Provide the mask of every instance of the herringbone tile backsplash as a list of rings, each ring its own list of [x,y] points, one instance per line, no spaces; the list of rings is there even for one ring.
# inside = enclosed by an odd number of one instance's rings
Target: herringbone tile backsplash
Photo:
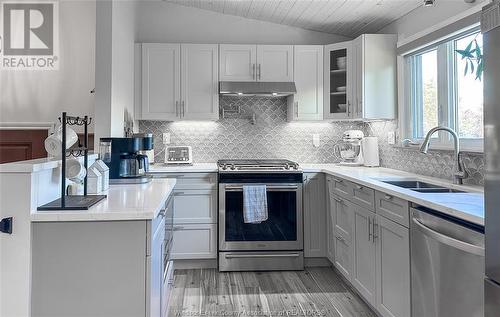
[[[139,121],[139,131],[154,133],[155,162],[164,162],[164,147],[162,143],[162,133],[167,132],[171,133],[171,145],[192,145],[194,162],[215,162],[219,159],[268,158],[284,158],[303,163],[333,163],[338,162],[333,153],[333,146],[340,140],[343,131],[350,129],[360,129],[368,133],[379,136],[381,164],[383,166],[436,177],[451,179],[453,166],[452,152],[432,152],[428,155],[421,154],[414,150],[402,149],[388,145],[386,139],[387,132],[396,129],[395,121],[378,122],[367,124],[359,122],[286,122],[287,105],[286,98],[248,97],[239,97],[221,96],[220,101],[221,120],[214,122],[191,122]],[[471,177],[467,182],[471,184],[483,184],[484,170],[484,159],[482,154],[465,154],[464,160]],[[241,109],[240,114],[229,114],[222,119],[222,108],[227,109]],[[320,147],[313,147],[312,134],[320,134]],[[251,121],[252,115],[255,115],[255,125]]]

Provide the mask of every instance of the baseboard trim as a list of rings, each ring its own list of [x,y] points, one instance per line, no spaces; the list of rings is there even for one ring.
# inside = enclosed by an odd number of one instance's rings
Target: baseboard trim
[[[217,268],[218,266],[217,259],[199,259],[197,260],[174,260],[173,263],[174,265],[174,269],[208,269]]]
[[[330,267],[333,265],[332,264],[327,258],[321,257],[316,257],[314,258],[304,258],[304,263],[305,267]]]
[[[217,268],[218,264],[217,259],[200,259],[196,260],[173,260],[174,265],[174,269],[202,269]],[[304,267],[331,267],[332,263],[326,258],[320,257],[315,258],[304,258]]]

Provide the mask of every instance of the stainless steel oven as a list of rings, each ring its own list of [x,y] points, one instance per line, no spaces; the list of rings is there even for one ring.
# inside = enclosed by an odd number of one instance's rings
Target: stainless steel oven
[[[269,270],[303,270],[303,219],[302,196],[302,173],[300,169],[291,167],[281,169],[271,168],[268,161],[259,161],[250,168],[248,164],[242,167],[219,169],[219,270],[224,271]],[[268,219],[258,224],[245,223],[243,215],[243,185],[258,184],[266,185],[268,212]],[[287,161],[272,161],[282,163]]]

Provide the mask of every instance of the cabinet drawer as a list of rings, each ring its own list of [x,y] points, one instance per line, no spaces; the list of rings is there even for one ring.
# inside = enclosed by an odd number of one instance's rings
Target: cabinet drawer
[[[215,190],[188,190],[176,189],[174,192],[173,208],[174,212],[174,224],[185,223],[200,223],[207,224],[216,223],[217,195]]]
[[[352,187],[350,182],[333,176],[333,177],[328,178],[329,187],[330,191],[331,194],[335,194],[347,199],[351,199],[352,197]]]
[[[353,202],[372,211],[376,210],[375,209],[375,191],[372,189],[355,183],[351,183],[352,189],[352,202]]]
[[[375,195],[376,203],[376,213],[386,218],[404,226],[409,228],[409,205],[408,201],[382,192],[377,191]]]
[[[217,173],[152,173],[152,178],[175,178],[177,182],[176,183],[175,187],[177,190],[182,189],[191,190],[201,189],[205,189],[216,190],[217,184]]]
[[[171,260],[188,259],[215,259],[217,255],[217,239],[216,241],[217,228],[217,224],[188,224],[184,225],[175,225],[174,230]]]
[[[331,195],[330,198],[333,215],[333,225],[334,235],[342,238],[348,242],[352,242],[353,223],[354,219],[353,208],[353,204],[347,200],[340,197],[336,195]]]

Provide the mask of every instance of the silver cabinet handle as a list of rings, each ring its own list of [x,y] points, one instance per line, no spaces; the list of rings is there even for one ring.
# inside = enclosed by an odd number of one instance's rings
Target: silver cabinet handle
[[[372,232],[372,224],[371,217],[368,217],[368,241],[371,241],[373,235]]]
[[[159,211],[158,216],[159,217],[163,217],[161,218],[165,217],[165,212],[166,214],[165,209],[163,209]]]
[[[261,65],[259,62],[258,67],[258,79],[261,80]]]
[[[174,226],[173,229],[173,231],[179,231],[184,229],[184,227],[180,226]]]
[[[300,116],[299,115],[299,112],[298,101],[296,101],[295,104],[295,109],[296,117]]]
[[[418,220],[414,218],[412,218],[413,223],[417,226],[415,227],[424,234],[437,241],[452,247],[474,255],[484,256],[485,252],[484,247],[479,246],[450,237],[436,231],[426,226]]]
[[[392,196],[387,194],[383,197],[387,200],[390,200],[394,197]]]
[[[285,257],[298,257],[301,255],[298,253],[284,253],[280,254],[228,254],[224,257],[228,258],[266,258]]]
[[[339,203],[342,204],[343,204],[343,200],[338,198],[334,197],[334,200]]]
[[[179,101],[175,101],[176,115],[176,117],[179,117]]]
[[[181,110],[182,108],[182,117],[186,116],[185,115],[185,101],[182,101],[181,106],[182,104]]]
[[[254,64],[256,63],[252,64],[252,79],[255,80],[257,79],[256,74],[256,64]]]
[[[378,235],[376,233],[378,229],[378,225],[375,220],[374,218],[372,221],[372,242],[375,243],[375,239],[379,238],[378,237]]]
[[[342,179],[338,179],[334,178],[334,181],[339,183],[343,183],[343,180]]]
[[[174,196],[178,196],[186,194],[183,192],[176,192],[175,191]]]
[[[363,188],[363,186],[359,185],[354,186],[357,188],[355,189],[362,190]]]

